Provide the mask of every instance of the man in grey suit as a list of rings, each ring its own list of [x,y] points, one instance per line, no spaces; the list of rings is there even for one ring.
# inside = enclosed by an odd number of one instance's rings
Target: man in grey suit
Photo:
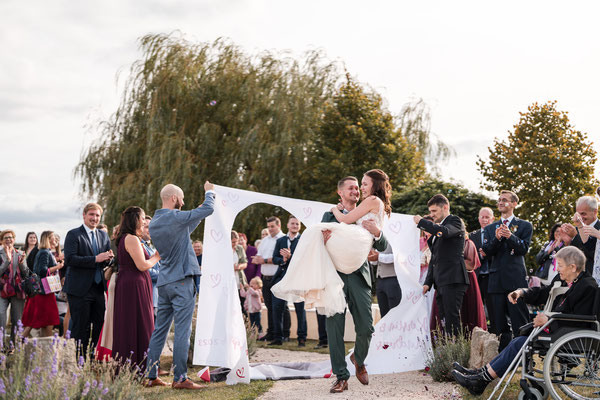
[[[148,228],[154,244],[161,257],[161,265],[157,283],[159,298],[155,329],[150,340],[147,365],[148,377],[147,387],[168,385],[156,376],[160,358],[171,323],[175,321],[173,360],[174,370],[174,379],[171,387],[178,389],[200,389],[204,387],[193,382],[187,378],[187,363],[191,330],[191,324],[195,305],[196,291],[194,277],[200,274],[200,268],[191,242],[190,235],[204,218],[213,213],[215,197],[214,185],[207,181],[204,185],[206,193],[204,203],[195,209],[188,211],[181,211],[184,195],[180,188],[169,183],[161,191],[162,208],[157,210]]]

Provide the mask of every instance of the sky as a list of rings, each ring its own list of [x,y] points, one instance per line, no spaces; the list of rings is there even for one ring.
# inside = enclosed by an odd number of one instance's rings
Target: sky
[[[0,59],[0,145],[3,168],[0,177],[0,229],[13,228],[22,242],[27,231],[55,230],[63,238],[69,229],[80,226],[82,205],[90,199],[79,196],[80,183],[74,176],[74,169],[86,147],[98,137],[98,123],[107,119],[117,110],[130,65],[141,57],[138,39],[146,34],[178,32],[190,42],[210,42],[220,37],[228,38],[252,55],[263,50],[288,50],[299,57],[305,50],[322,49],[331,60],[339,60],[355,78],[379,92],[386,99],[389,110],[397,115],[405,103],[422,97],[430,106],[432,132],[455,149],[457,156],[440,168],[442,178],[461,183],[473,190],[479,190],[481,177],[476,168],[477,154],[485,157],[495,138],[504,139],[530,103],[557,100],[559,109],[567,111],[575,128],[588,133],[596,150],[600,150],[600,95],[600,24],[596,23],[600,5],[593,1],[509,1],[499,2],[465,1],[355,1],[349,0],[257,1],[231,0],[207,1],[159,0],[79,1],[0,1],[0,43],[3,53]]]

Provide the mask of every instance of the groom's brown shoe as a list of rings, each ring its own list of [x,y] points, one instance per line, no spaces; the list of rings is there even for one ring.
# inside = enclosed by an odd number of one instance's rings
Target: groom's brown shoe
[[[369,378],[368,373],[364,364],[362,366],[358,366],[353,353],[350,357],[350,359],[354,365],[355,369],[355,374],[360,383],[364,385],[368,385],[369,381]]]
[[[144,386],[149,387],[166,386],[169,384],[158,378],[158,377],[154,379],[148,379],[144,385]]]
[[[346,390],[348,390],[348,381],[343,379],[337,379],[333,385],[330,390],[330,393],[341,393]]]

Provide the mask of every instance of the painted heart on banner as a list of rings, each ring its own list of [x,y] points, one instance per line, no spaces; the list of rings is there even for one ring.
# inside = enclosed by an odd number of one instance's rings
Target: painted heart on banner
[[[230,193],[229,192],[228,197],[231,201],[235,203],[236,202],[238,201],[239,197],[239,195],[234,193]]]
[[[242,379],[245,378],[245,368],[243,367],[241,368],[236,370],[236,375],[240,378]]]
[[[408,257],[407,259],[410,265],[413,266],[417,266],[417,259],[418,257],[411,253]]]
[[[388,225],[390,230],[394,233],[397,234],[399,233],[402,227],[402,225],[400,221],[396,221],[398,222],[391,223]]]
[[[212,283],[212,288],[214,288],[220,284],[221,282],[221,276],[218,272],[217,274],[211,274],[210,276]]]
[[[311,216],[312,212],[312,208],[310,207],[304,207],[303,210],[304,214],[304,218],[307,218]]]
[[[211,229],[211,236],[215,242],[218,242],[222,240],[223,236],[222,232],[216,231],[213,229]]]
[[[224,199],[221,201],[223,206],[226,207],[227,205],[226,199],[225,201]]]

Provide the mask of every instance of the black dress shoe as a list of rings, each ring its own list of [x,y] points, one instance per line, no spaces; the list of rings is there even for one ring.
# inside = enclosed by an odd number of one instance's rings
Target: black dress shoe
[[[305,347],[306,345],[306,344],[305,340],[301,340],[303,339],[299,340],[298,341],[298,347]]]
[[[481,372],[482,372],[483,368],[477,369],[468,369],[464,367],[457,362],[454,362],[452,365],[453,369],[458,371],[459,372],[464,375],[475,375]]]
[[[280,340],[274,340],[270,342],[267,344],[270,346],[280,346],[284,343]]]
[[[318,343],[314,348],[314,349],[318,349],[327,348],[328,346],[328,344]]]
[[[482,374],[472,375],[467,376],[453,369],[452,375],[455,379],[457,383],[464,387],[468,390],[471,395],[477,396],[481,395],[485,390],[490,381],[485,380]]]
[[[258,339],[258,341],[272,341],[273,339],[273,337],[268,335],[266,335]]]
[[[284,337],[283,340],[283,342],[289,342],[290,339],[289,336],[288,337]]]

